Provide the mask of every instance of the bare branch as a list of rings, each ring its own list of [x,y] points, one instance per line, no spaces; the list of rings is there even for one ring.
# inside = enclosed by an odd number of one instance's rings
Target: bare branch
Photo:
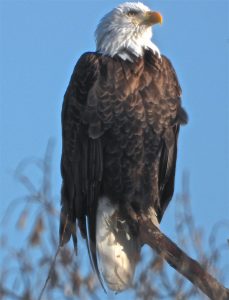
[[[60,251],[60,246],[58,246],[58,247],[53,260],[52,262],[49,270],[48,275],[45,282],[43,287],[38,298],[38,300],[41,300],[45,290],[49,281],[54,270],[57,257]]]
[[[205,294],[212,300],[229,300],[229,290],[223,286],[212,276],[196,261],[191,258],[184,252],[173,242],[158,229],[151,221],[147,219],[142,215],[139,220],[140,228],[140,234],[143,244],[148,244],[152,248],[162,257],[167,261],[170,266],[171,266],[184,276],[196,286]]]

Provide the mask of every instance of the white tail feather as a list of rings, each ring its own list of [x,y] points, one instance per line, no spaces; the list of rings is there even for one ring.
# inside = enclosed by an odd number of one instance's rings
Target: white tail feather
[[[118,292],[127,289],[131,285],[133,278],[136,264],[139,253],[139,249],[137,243],[131,234],[129,228],[129,226],[125,220],[120,219],[118,211],[118,206],[113,205],[108,198],[104,197],[100,199],[97,211],[96,224],[96,244],[99,266],[101,272],[105,282],[110,289]]]

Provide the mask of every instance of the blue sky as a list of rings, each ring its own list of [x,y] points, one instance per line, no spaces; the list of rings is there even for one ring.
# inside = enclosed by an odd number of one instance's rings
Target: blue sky
[[[53,137],[56,142],[53,170],[53,180],[55,195],[59,194],[61,184],[59,166],[61,151],[61,132],[60,115],[63,96],[76,61],[83,52],[95,49],[94,38],[94,31],[99,20],[108,11],[117,5],[121,1],[60,1],[22,1],[0,0],[0,169],[0,194],[1,200],[0,217],[2,217],[10,201],[17,196],[23,195],[24,191],[15,180],[13,174],[18,163],[25,157],[42,157],[49,138]],[[154,27],[154,40],[162,52],[170,58],[177,72],[183,91],[183,104],[189,115],[189,124],[182,128],[180,136],[176,182],[176,193],[180,193],[182,172],[187,169],[190,173],[190,188],[193,212],[197,223],[207,233],[216,222],[229,217],[229,116],[228,91],[229,77],[228,70],[229,48],[229,6],[227,1],[167,1],[143,1],[146,5],[161,12],[164,18],[164,25]],[[161,227],[170,237],[175,238],[174,225],[174,203],[169,206]],[[222,241],[227,238],[224,234]]]

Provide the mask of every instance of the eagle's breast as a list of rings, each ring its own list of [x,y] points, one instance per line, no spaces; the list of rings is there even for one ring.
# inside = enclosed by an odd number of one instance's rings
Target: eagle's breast
[[[175,120],[178,103],[176,99],[170,98],[169,92],[163,89],[166,80],[161,59],[151,53],[150,60],[146,55],[141,58],[137,58],[134,63],[128,61],[124,61],[117,57],[113,58],[105,56],[100,56],[100,70],[96,81],[88,97],[88,106],[94,113],[95,120],[91,122],[89,130],[94,133],[98,132],[102,132],[104,165],[103,193],[108,196],[116,202],[121,201],[128,201],[131,199],[140,199],[139,201],[153,202],[158,200],[158,183],[156,179],[158,174],[159,161],[158,155],[161,145],[163,133],[166,129]]]

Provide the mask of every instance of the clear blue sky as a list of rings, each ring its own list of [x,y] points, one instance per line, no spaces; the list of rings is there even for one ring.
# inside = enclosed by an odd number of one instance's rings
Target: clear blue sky
[[[13,172],[22,158],[31,157],[42,157],[49,137],[54,137],[56,141],[54,157],[54,191],[58,195],[61,185],[59,167],[61,151],[61,134],[60,115],[63,96],[76,61],[83,52],[95,49],[94,38],[94,31],[99,20],[108,11],[121,1],[64,1],[22,1],[0,0],[0,144],[0,195],[1,199],[0,218],[10,201],[17,196],[23,195],[24,191],[13,177]],[[229,96],[228,92],[229,80],[228,68],[229,54],[229,8],[228,1],[172,1],[143,1],[146,5],[161,12],[164,18],[163,26],[156,26],[154,30],[154,40],[162,52],[170,58],[177,72],[183,91],[183,104],[189,115],[189,124],[181,130],[176,181],[176,194],[181,190],[181,177],[184,169],[190,172],[190,187],[193,211],[197,224],[203,227],[206,233],[218,221],[229,217]],[[170,237],[175,237],[173,226],[174,222],[174,205],[170,204],[161,227]]]

